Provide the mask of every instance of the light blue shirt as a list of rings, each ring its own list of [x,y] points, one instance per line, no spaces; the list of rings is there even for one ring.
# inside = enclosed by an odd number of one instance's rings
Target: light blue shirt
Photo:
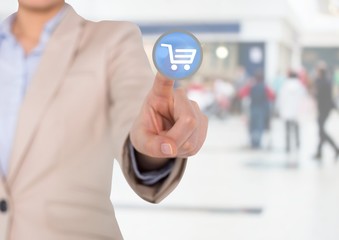
[[[8,171],[10,154],[11,153],[16,127],[18,114],[28,86],[40,60],[41,56],[51,34],[63,16],[64,11],[62,11],[46,24],[41,35],[39,43],[36,48],[32,50],[29,54],[26,54],[20,44],[12,33],[11,28],[16,15],[14,14],[7,18],[0,26],[0,165],[1,173],[6,175]]]
[[[61,20],[65,12],[65,8],[46,24],[41,35],[39,43],[36,48],[32,50],[29,54],[25,54],[25,52],[12,33],[11,27],[16,15],[12,15],[3,22],[0,27],[0,170],[3,176],[7,176],[9,165],[9,160],[14,138],[19,110],[24,99],[27,88],[38,65],[45,47],[53,31]],[[172,168],[172,163],[168,165],[164,168],[159,170],[146,173],[141,173],[138,169],[134,154],[133,147],[131,147],[131,151],[132,165],[137,177],[146,185],[151,185],[166,177],[170,172]]]

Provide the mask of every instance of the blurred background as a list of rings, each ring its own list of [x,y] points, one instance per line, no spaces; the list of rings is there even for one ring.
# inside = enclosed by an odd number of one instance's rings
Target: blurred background
[[[107,19],[133,21],[139,25],[143,34],[146,52],[151,60],[153,45],[160,35],[170,29],[182,29],[194,33],[202,43],[204,58],[201,68],[192,78],[176,83],[187,89],[188,96],[196,101],[210,119],[207,140],[201,151],[189,160],[187,171],[179,187],[159,205],[151,205],[138,198],[127,185],[118,167],[114,169],[112,201],[115,206],[117,218],[125,239],[170,240],[176,239],[193,240],[219,239],[242,240],[335,240],[339,239],[339,114],[337,109],[339,101],[339,0],[199,0],[145,0],[141,1],[85,0],[68,0],[80,15],[96,21]],[[0,16],[1,20],[16,10],[18,1],[0,0]]]

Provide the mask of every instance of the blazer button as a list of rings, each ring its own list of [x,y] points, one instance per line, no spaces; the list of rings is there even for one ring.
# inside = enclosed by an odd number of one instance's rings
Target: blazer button
[[[6,201],[4,200],[0,200],[0,212],[4,213],[7,212],[8,208],[8,205]]]

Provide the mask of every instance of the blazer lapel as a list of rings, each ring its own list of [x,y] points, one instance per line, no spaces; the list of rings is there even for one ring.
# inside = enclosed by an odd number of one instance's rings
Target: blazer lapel
[[[52,35],[45,49],[37,70],[29,86],[19,114],[16,132],[10,164],[8,176],[8,180],[9,184],[13,183],[14,179],[18,172],[21,164],[37,130],[44,113],[58,88],[73,58],[77,48],[83,24],[85,20],[76,14],[72,7],[68,5],[64,17]]]

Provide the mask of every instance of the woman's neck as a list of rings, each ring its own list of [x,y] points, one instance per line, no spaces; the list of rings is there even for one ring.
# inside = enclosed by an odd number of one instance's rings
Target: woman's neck
[[[60,11],[64,4],[61,5],[56,5],[51,8],[46,9],[42,10],[35,10],[20,6],[19,7],[17,14],[12,26],[12,31],[17,40],[21,45],[27,54],[35,48],[39,42],[41,34],[46,23],[56,15]]]

